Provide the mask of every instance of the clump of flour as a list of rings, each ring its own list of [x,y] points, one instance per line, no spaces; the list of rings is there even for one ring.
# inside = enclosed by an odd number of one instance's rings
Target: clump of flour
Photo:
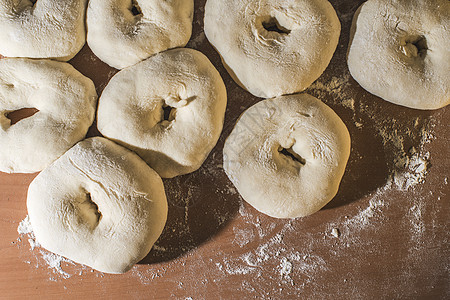
[[[36,247],[40,247],[40,245],[37,241],[34,234],[29,218],[28,214],[19,224],[17,230],[20,236],[27,235],[28,237],[28,241],[30,246],[30,250],[34,250]]]

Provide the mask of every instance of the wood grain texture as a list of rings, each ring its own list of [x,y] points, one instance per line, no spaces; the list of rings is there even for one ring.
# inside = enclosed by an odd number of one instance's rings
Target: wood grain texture
[[[342,23],[342,32],[338,48],[329,67],[308,92],[318,97],[334,109],[348,127],[352,138],[352,153],[338,194],[324,209],[309,217],[292,220],[277,220],[259,213],[241,200],[221,168],[223,144],[241,113],[259,100],[237,86],[223,68],[219,56],[204,37],[202,29],[204,0],[195,0],[194,32],[189,47],[198,49],[208,56],[224,78],[228,94],[228,105],[224,127],[220,140],[201,169],[191,174],[164,181],[169,204],[169,213],[167,225],[156,246],[141,263],[124,275],[103,274],[77,264],[61,262],[62,272],[50,267],[44,258],[49,253],[40,248],[30,249],[27,235],[18,236],[17,227],[26,215],[26,196],[28,185],[37,174],[0,174],[0,298],[11,299],[112,298],[153,299],[346,299],[450,299],[449,258],[449,184],[450,108],[429,112],[414,110],[390,104],[364,91],[349,75],[345,60],[351,18],[362,0],[331,0]],[[86,46],[70,63],[94,81],[99,95],[109,80],[117,71],[104,64]],[[397,183],[387,184],[391,178],[404,179],[406,174],[417,175],[411,169],[414,156],[409,150],[413,148],[425,158],[427,170],[422,182],[402,191]],[[94,123],[87,136],[99,135]],[[334,228],[339,230],[339,237],[331,235]],[[403,168],[398,160],[410,162]]]

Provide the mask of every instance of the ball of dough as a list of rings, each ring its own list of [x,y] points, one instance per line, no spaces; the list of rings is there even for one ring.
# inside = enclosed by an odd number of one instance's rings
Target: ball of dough
[[[161,178],[134,153],[106,139],[97,137],[85,140],[77,144],[37,176],[30,185],[28,192],[27,206],[31,224],[37,240],[44,248],[79,263],[84,264],[102,272],[111,273],[124,273],[146,256],[163,230],[167,215],[167,202]]]
[[[99,102],[98,115],[98,129],[105,136],[137,152],[161,177],[169,178],[195,171],[200,167],[218,140],[222,129],[227,100],[225,86],[218,72],[206,57],[200,52],[190,49],[175,49],[157,54],[142,62],[121,71],[114,76],[104,90]]]
[[[204,28],[207,38],[220,54],[226,68],[236,82],[255,96],[266,98],[303,91],[309,86],[323,73],[330,61],[337,46],[340,33],[340,22],[331,4],[325,0],[259,0],[208,0],[205,9]]]
[[[360,7],[354,16],[348,53],[348,64],[352,77],[367,91],[390,102],[411,108],[427,110],[436,109],[446,106],[450,103],[450,2],[446,0],[421,0],[399,1],[369,0]]]
[[[85,22],[85,13],[87,4],[87,0],[39,0],[35,1],[25,0],[0,0],[0,54],[9,57],[51,58],[63,61],[67,61],[74,57],[81,49],[85,43],[86,39]]]
[[[193,0],[130,0],[126,1],[120,0],[90,0],[87,12],[87,23],[88,31],[87,38],[88,44],[96,56],[109,65],[115,68],[120,69],[136,64],[154,54],[171,48],[184,47],[189,40],[192,32],[192,27],[194,4]]]
[[[84,138],[95,117],[95,110],[97,102],[97,96],[94,84],[90,79],[84,76],[67,63],[47,60],[36,60],[17,58],[5,58],[0,60],[0,171],[9,173],[13,172],[28,173],[36,172],[43,169],[79,141]],[[35,114],[12,125],[11,120],[7,117],[9,113],[17,111],[25,108],[34,108],[38,110]]]
[[[317,99],[306,94],[279,97],[262,101],[251,107],[242,114],[235,127],[225,143],[224,150],[224,170],[245,201],[261,212],[275,218],[293,218],[307,216],[319,210],[336,195],[350,152],[350,138],[347,128],[333,110]]]

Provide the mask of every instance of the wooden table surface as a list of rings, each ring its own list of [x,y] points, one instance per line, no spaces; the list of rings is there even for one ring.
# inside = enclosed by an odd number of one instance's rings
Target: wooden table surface
[[[218,55],[205,38],[202,27],[205,0],[195,0],[194,32],[188,46],[206,54],[222,75],[228,90],[228,106],[224,128],[220,140],[201,169],[191,174],[164,181],[169,204],[168,222],[163,233],[153,249],[143,261],[124,275],[104,274],[52,255],[44,249],[33,246],[33,236],[17,232],[18,224],[27,216],[26,197],[28,185],[37,174],[0,174],[0,298],[77,298],[198,299],[450,299],[449,206],[449,107],[434,111],[419,111],[390,104],[364,91],[350,76],[345,60],[351,19],[361,0],[331,0],[342,23],[342,31],[339,46],[328,69],[307,92],[316,96],[333,108],[346,124],[352,137],[352,153],[338,194],[324,209],[309,217],[292,220],[279,220],[265,216],[243,202],[222,169],[222,148],[238,117],[245,109],[260,100],[237,86],[223,68]],[[117,71],[104,64],[86,46],[70,63],[95,82],[99,96],[108,81]],[[94,124],[88,135],[98,135]]]

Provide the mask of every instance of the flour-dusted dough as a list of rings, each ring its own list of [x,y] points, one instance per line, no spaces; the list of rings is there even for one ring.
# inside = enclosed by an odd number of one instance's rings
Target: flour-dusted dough
[[[276,218],[293,218],[307,216],[317,211],[330,201],[336,194],[348,160],[350,151],[350,138],[347,128],[333,110],[317,99],[306,94],[279,97],[259,102],[243,113],[232,132],[225,142],[224,151],[224,168],[226,173],[244,199],[259,211]]]
[[[411,108],[427,110],[436,109],[446,106],[450,103],[450,2],[446,0],[393,0],[389,1],[381,0],[367,0],[354,15],[348,54],[348,65],[352,76],[362,87],[371,93],[393,103]]]
[[[104,90],[99,102],[98,115],[98,129],[105,136],[135,151],[154,169],[165,179],[192,172],[198,169],[217,142],[222,129],[227,100],[225,86],[218,72],[207,58],[200,52],[190,49],[174,49],[157,54],[142,62],[121,71],[114,76]]]
[[[121,69],[135,64],[154,54],[171,48],[184,47],[189,40],[192,32],[192,27],[194,4],[192,0],[90,0],[87,13],[87,20],[88,32],[87,39],[89,46],[95,54],[103,61],[114,68]]]
[[[67,61],[76,55],[84,45],[86,40],[85,21],[85,13],[87,4],[87,0],[37,0],[34,4],[29,0],[0,0],[0,54],[9,57],[51,58],[63,61]]]
[[[37,176],[30,185],[28,192],[27,205],[30,221],[38,242],[48,250],[103,272],[112,273],[125,273],[136,263],[145,257],[163,230],[167,215],[167,202],[161,178],[135,154],[107,139],[97,137],[85,140],[77,144]]]
[[[205,33],[208,39],[220,54],[228,71],[235,81],[256,96],[266,98],[303,91],[323,73],[330,61],[337,46],[340,32],[340,22],[331,4],[325,0],[208,0],[205,9]]]
[[[17,58],[5,58],[0,60],[0,171],[9,173],[13,172],[28,173],[40,171],[60,156],[77,142],[84,138],[95,117],[95,110],[97,102],[97,96],[94,84],[90,79],[84,76],[67,63],[47,60],[36,60]],[[8,113],[19,110],[25,108],[35,108],[40,110],[30,117],[20,120],[17,124],[11,125],[11,120],[7,118]]]

